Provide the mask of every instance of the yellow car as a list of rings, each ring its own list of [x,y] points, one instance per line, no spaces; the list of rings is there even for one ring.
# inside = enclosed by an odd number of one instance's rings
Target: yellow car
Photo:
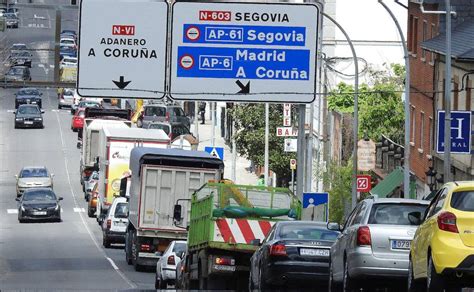
[[[419,218],[412,216],[410,220],[416,223],[421,223],[416,232],[411,245],[409,264],[409,276],[408,283],[409,291],[457,291],[461,291],[462,287],[474,287],[474,181],[467,182],[453,182],[445,184],[438,192],[431,202],[425,214]]]

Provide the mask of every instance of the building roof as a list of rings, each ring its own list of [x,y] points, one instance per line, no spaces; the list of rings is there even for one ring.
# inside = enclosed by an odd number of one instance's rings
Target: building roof
[[[474,20],[468,20],[458,26],[452,30],[452,57],[459,60],[474,61]],[[443,33],[432,39],[426,41],[421,44],[422,48],[437,53],[444,55],[446,54],[446,35],[447,34]]]

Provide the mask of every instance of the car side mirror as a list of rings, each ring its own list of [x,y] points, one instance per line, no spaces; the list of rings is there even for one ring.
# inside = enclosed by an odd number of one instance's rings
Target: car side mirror
[[[180,222],[183,219],[181,218],[182,212],[182,206],[178,204],[174,205],[173,217],[174,221]]]
[[[63,200],[63,197],[58,197],[58,201],[59,201]]]
[[[15,110],[11,113],[16,114],[18,112]]]
[[[260,239],[254,239],[250,241],[250,244],[254,246],[260,246],[261,242],[260,243]]]
[[[76,147],[77,149],[81,149],[82,147],[82,142],[77,142]]]
[[[327,229],[330,230],[337,231],[341,231],[342,229],[340,224],[335,222],[328,222],[327,225]]]
[[[51,173],[51,177],[54,177],[56,175],[53,173]]]
[[[14,176],[18,181],[18,175],[14,175]]]
[[[14,198],[16,199],[14,200],[19,202],[20,200],[20,198],[16,197],[18,198]]]
[[[422,216],[421,212],[415,211],[414,212],[410,212],[408,215],[408,219],[411,224],[414,225],[420,225],[422,222],[423,221],[421,217]]]

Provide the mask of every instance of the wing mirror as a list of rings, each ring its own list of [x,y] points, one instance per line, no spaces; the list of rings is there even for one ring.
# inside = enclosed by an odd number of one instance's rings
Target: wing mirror
[[[414,225],[420,225],[423,221],[421,217],[422,216],[421,212],[415,211],[414,212],[410,212],[408,215],[408,219],[411,224]]]
[[[51,173],[51,177],[54,177],[56,175],[53,173]]]
[[[18,181],[18,175],[14,175],[14,176]]]
[[[340,224],[335,222],[329,222],[327,225],[327,229],[330,230],[337,231],[341,231],[342,229]]]
[[[59,201],[63,200],[63,197],[58,197],[58,201]]]
[[[18,201],[19,203],[20,199],[18,196],[16,199],[15,197],[15,201]]]
[[[44,114],[46,112],[42,109],[41,108],[41,113]]]
[[[183,219],[181,218],[182,212],[182,206],[178,204],[176,204],[175,206],[174,204],[174,208],[173,217],[174,221],[179,222]]]
[[[18,112],[15,110],[11,113],[16,114]]]

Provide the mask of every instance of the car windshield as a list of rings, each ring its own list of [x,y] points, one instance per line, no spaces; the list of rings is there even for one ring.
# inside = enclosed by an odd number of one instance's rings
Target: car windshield
[[[377,224],[400,225],[415,225],[410,222],[408,215],[413,212],[419,212],[423,215],[428,205],[415,204],[391,203],[381,203],[373,205],[370,214],[368,224]]]
[[[173,248],[173,252],[177,253],[181,253],[185,251],[187,247],[186,243],[176,242]]]
[[[279,232],[278,237],[282,239],[293,239],[316,240],[324,240],[335,241],[339,233],[335,231],[328,230],[327,228],[320,226],[316,226],[312,224],[305,225],[295,224],[288,224],[281,227]]]
[[[9,74],[14,75],[22,75],[24,70],[24,68],[18,67],[13,67],[9,70]]]
[[[7,18],[12,19],[17,19],[16,15],[11,13],[6,13],[3,15]]]
[[[27,168],[22,170],[19,177],[22,178],[41,177],[48,177],[48,173],[46,169],[42,168]]]
[[[25,107],[21,107],[18,109],[18,113],[21,114],[39,114],[40,112],[39,108],[35,106],[27,106]]]
[[[122,218],[127,217],[128,209],[128,204],[126,203],[118,203],[116,207],[114,216],[116,217],[120,217]]]
[[[36,89],[21,89],[20,91],[19,89],[18,95],[39,95],[39,91]]]
[[[61,39],[60,42],[62,44],[75,44],[75,41],[72,39]]]
[[[165,108],[161,107],[158,107],[155,106],[151,107],[146,107],[145,110],[145,116],[164,116],[166,115],[166,111]]]
[[[12,45],[11,49],[14,50],[27,50],[27,46],[24,44],[15,44],[13,45]]]
[[[74,91],[70,90],[65,90],[63,94],[65,96],[71,97],[71,99],[74,95]]]
[[[474,191],[464,191],[460,192],[455,192],[452,194],[451,203],[450,203],[452,208],[456,209],[461,211],[474,212]]]
[[[79,111],[77,115],[82,118],[86,117],[85,116],[85,111],[81,110],[82,111]]]
[[[30,57],[30,53],[28,52],[23,51],[19,52],[16,52],[11,55],[11,58],[26,57]]]
[[[56,200],[56,196],[55,195],[52,191],[48,190],[29,190],[31,191],[26,191],[23,195],[23,201],[33,201],[37,200],[41,201]]]
[[[170,126],[163,124],[162,124],[153,123],[149,125],[149,129],[160,129],[164,131],[168,136],[170,132]]]

